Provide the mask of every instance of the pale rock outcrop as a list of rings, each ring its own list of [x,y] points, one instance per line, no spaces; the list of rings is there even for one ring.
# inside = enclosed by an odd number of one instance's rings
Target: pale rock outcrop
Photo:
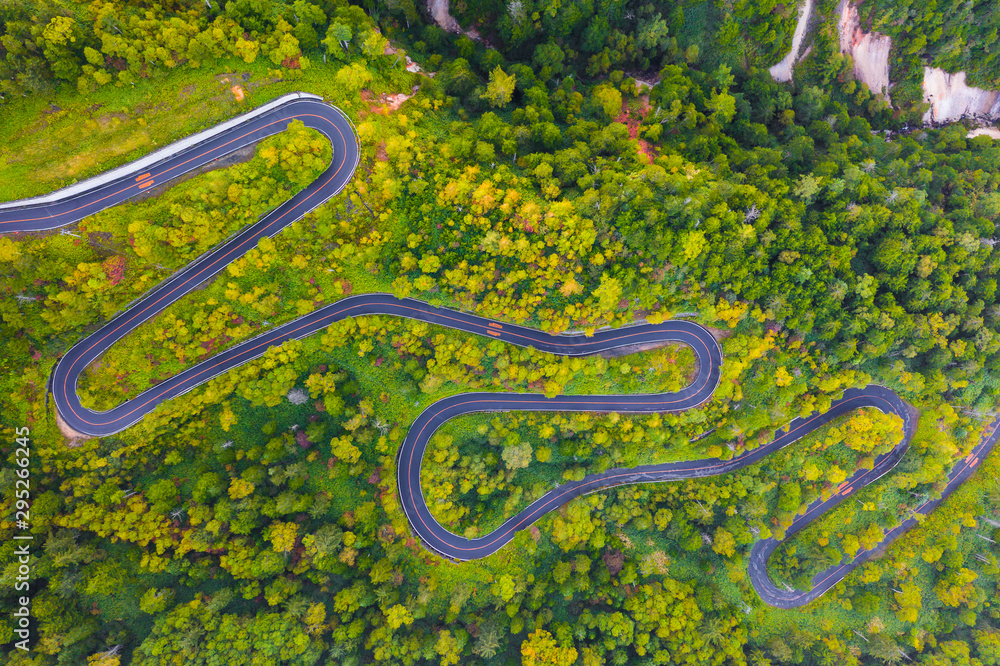
[[[923,85],[925,101],[932,105],[924,117],[924,122],[946,122],[958,120],[966,116],[977,116],[1000,117],[1000,92],[984,90],[967,85],[965,72],[950,74],[938,68],[925,68]]]
[[[465,35],[471,39],[475,40],[479,40],[480,36],[474,28],[467,30],[463,30],[457,20],[450,13],[450,9],[449,0],[427,0],[428,11],[431,15],[438,26],[448,32]]]
[[[983,127],[972,130],[968,133],[967,138],[974,138],[978,136],[988,136],[994,139],[1000,139],[1000,129],[993,127]]]
[[[892,44],[891,37],[877,33],[866,33],[861,29],[857,6],[846,0],[840,0],[838,27],[841,53],[851,55],[854,65],[854,73],[855,79],[866,84],[873,94],[878,94],[888,101],[891,86],[889,78],[889,55]]]

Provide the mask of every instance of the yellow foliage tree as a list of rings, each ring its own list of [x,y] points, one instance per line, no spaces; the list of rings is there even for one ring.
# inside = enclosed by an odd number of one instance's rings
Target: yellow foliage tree
[[[561,647],[556,641],[552,634],[542,629],[538,629],[523,642],[521,647],[522,659],[522,666],[570,666],[576,663],[578,655],[576,647]]]
[[[228,492],[232,499],[241,499],[252,494],[255,488],[254,484],[242,479],[237,478],[232,481]]]
[[[298,524],[291,522],[283,522],[277,521],[270,526],[268,538],[272,544],[272,548],[275,552],[282,553],[290,552],[294,546],[297,538]]]

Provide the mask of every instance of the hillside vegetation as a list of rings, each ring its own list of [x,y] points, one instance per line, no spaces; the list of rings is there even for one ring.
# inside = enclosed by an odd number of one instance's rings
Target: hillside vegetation
[[[915,72],[925,64],[969,71],[970,83],[1000,87],[991,52],[998,13],[990,2],[871,0],[860,7],[863,27],[893,36],[892,105],[857,83],[837,44],[835,3],[822,0],[791,84],[776,83],[767,72],[789,49],[799,7],[789,1],[609,2],[602,0],[454,2],[450,12],[484,40],[445,33],[411,0],[352,5],[342,0],[125,1],[0,3],[0,198],[35,196],[101,172],[293,90],[313,91],[345,111],[357,128],[362,161],[349,188],[147,323],[91,367],[79,388],[86,405],[103,410],[242,339],[352,293],[391,292],[557,333],[686,316],[714,329],[725,353],[722,382],[710,402],[680,415],[488,414],[456,419],[435,435],[422,472],[435,515],[458,534],[482,535],[555,484],[613,467],[736,455],[763,445],[789,419],[824,410],[848,388],[875,382],[894,389],[920,413],[917,435],[899,467],[781,546],[769,568],[774,582],[807,588],[813,574],[874,543],[942,489],[947,472],[987,433],[1000,395],[999,237],[1000,145],[961,126],[914,128],[924,110]],[[928,519],[806,608],[780,611],[759,602],[745,566],[753,542],[783,535],[795,516],[900,440],[899,419],[862,409],[738,474],[676,483],[623,487],[578,498],[548,515],[490,558],[458,565],[434,556],[414,541],[395,495],[395,452],[416,415],[438,398],[473,390],[532,391],[549,395],[677,390],[693,375],[691,350],[672,346],[612,358],[562,359],[418,322],[363,316],[281,347],[160,407],[137,425],[111,438],[69,440],[59,428],[45,386],[59,355],[156,283],[311,181],[331,157],[320,136],[296,125],[225,165],[57,232],[0,236],[0,428],[6,464],[0,471],[0,600],[16,608],[15,428],[31,430],[31,652],[17,649],[14,618],[0,617],[5,664],[34,664],[754,664],[918,664],[989,666],[1000,664],[1000,489],[994,457]]]

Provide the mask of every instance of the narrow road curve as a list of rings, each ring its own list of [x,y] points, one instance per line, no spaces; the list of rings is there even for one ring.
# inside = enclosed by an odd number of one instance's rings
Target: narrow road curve
[[[877,386],[849,390],[826,412],[794,420],[764,446],[728,460],[708,459],[610,470],[567,483],[547,493],[485,537],[469,539],[451,533],[434,519],[421,493],[420,468],[429,439],[445,421],[474,412],[529,411],[570,411],[634,413],[675,412],[696,408],[711,398],[720,380],[722,350],[709,331],[684,319],[601,331],[592,336],[551,334],[386,294],[364,294],[345,298],[219,353],[110,410],[99,413],[81,406],[76,390],[79,374],[109,347],[252,248],[265,236],[271,237],[341,191],[351,179],[358,163],[358,146],[349,119],[335,107],[314,99],[296,99],[216,133],[197,145],[165,158],[135,178],[134,173],[93,185],[88,191],[41,204],[0,208],[0,233],[46,230],[64,226],[136,196],[154,182],[163,183],[282,130],[295,118],[326,135],[333,147],[333,163],[314,182],[285,203],[166,280],[67,351],[54,369],[52,391],[58,412],[71,428],[93,436],[108,436],[131,426],[166,400],[170,400],[288,340],[304,338],[344,318],[371,315],[389,315],[427,322],[558,355],[585,356],[624,346],[654,342],[680,342],[691,347],[697,359],[697,374],[691,385],[677,392],[639,395],[546,396],[520,393],[466,393],[439,400],[420,413],[396,455],[399,498],[413,531],[426,548],[453,560],[465,561],[489,556],[510,542],[518,532],[575,497],[615,486],[713,476],[728,473],[758,462],[846,412],[870,406],[903,419],[903,438],[890,452],[877,458],[873,469],[856,473],[827,500],[814,502],[786,531],[786,540],[853,493],[890,471],[905,454],[916,428],[906,404],[891,390]],[[815,576],[810,591],[775,586],[767,574],[767,560],[781,542],[769,538],[755,543],[749,558],[749,575],[764,602],[783,608],[801,606],[821,596],[853,570],[916,523],[916,515],[929,513],[968,477],[1000,436],[999,419],[972,453],[953,469],[942,498],[925,503],[904,523],[890,531],[875,550],[863,551]]]

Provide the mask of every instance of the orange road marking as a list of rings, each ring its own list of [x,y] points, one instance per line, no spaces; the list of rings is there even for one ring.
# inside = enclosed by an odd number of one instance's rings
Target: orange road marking
[[[852,489],[853,488],[849,487],[843,491],[843,494],[848,494],[852,492]]]
[[[146,173],[136,177],[134,181],[138,182],[150,177],[151,175],[152,174],[148,172]]]
[[[493,330],[488,330],[487,332],[491,335],[496,337],[500,337],[500,333],[497,332]]]
[[[502,329],[502,325],[499,324],[494,322],[490,322],[488,325],[488,326],[493,327],[500,329]]]
[[[144,189],[154,184],[155,181],[153,179],[149,179],[149,180],[142,182],[139,183],[139,187],[140,189]]]
[[[977,457],[975,457],[970,464],[970,466],[974,466],[978,464],[979,458]]]

